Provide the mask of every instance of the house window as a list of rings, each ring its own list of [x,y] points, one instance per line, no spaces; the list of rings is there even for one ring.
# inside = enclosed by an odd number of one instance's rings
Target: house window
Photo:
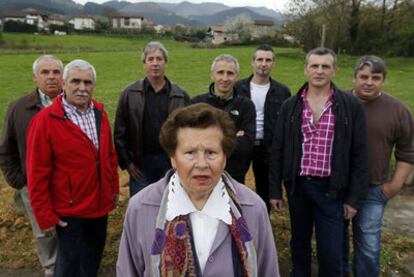
[[[125,26],[129,26],[130,24],[130,18],[124,18],[124,24]]]

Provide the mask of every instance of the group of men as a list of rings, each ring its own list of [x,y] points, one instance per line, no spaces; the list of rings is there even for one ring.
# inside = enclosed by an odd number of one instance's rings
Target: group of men
[[[256,191],[269,207],[281,212],[284,206],[283,183],[286,190],[291,222],[292,276],[311,276],[311,237],[315,229],[320,276],[341,276],[349,273],[349,251],[348,224],[352,221],[354,249],[354,276],[379,276],[379,265],[382,218],[387,200],[398,193],[414,165],[414,125],[411,113],[401,102],[383,91],[383,86],[387,72],[384,62],[376,56],[362,56],[355,68],[352,91],[343,92],[331,82],[336,73],[336,54],[328,48],[314,48],[306,55],[304,70],[307,81],[292,98],[288,87],[272,79],[271,72],[275,65],[275,53],[269,45],[261,45],[254,52],[251,62],[253,73],[247,78],[238,81],[240,70],[238,60],[229,54],[220,55],[212,62],[209,92],[190,98],[186,92],[164,76],[169,52],[160,42],[150,42],[144,49],[141,57],[146,77],[127,86],[120,95],[115,117],[113,145],[109,121],[103,106],[92,98],[96,82],[96,71],[91,64],[83,60],[75,60],[64,66],[55,56],[43,55],[33,63],[33,79],[37,86],[33,92],[16,100],[9,106],[0,143],[0,165],[7,182],[19,191],[31,223],[38,255],[46,276],[96,276],[105,244],[108,213],[117,206],[119,190],[118,165],[129,172],[130,197],[161,178],[171,166],[168,157],[159,144],[158,136],[162,125],[172,111],[190,104],[204,102],[228,112],[238,129],[236,147],[227,161],[226,170],[236,180],[242,184],[251,162],[256,184]],[[389,167],[394,146],[396,161],[395,172],[390,178]]]

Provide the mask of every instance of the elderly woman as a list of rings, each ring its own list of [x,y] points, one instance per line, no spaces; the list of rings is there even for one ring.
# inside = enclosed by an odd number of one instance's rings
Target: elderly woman
[[[270,277],[279,276],[276,250],[266,207],[263,201],[248,188],[236,182],[225,172],[226,158],[231,154],[236,138],[236,131],[233,123],[227,113],[205,104],[196,104],[174,111],[163,125],[160,135],[160,143],[170,157],[173,168],[164,178],[143,190],[131,199],[126,215],[117,264],[117,276],[257,276]]]

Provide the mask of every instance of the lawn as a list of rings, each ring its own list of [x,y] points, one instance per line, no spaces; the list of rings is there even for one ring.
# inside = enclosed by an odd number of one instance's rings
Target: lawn
[[[31,77],[32,63],[41,53],[56,54],[65,64],[76,58],[86,59],[94,65],[97,71],[97,86],[95,92],[95,98],[104,103],[111,121],[113,121],[119,93],[129,83],[144,77],[143,67],[140,61],[141,50],[150,39],[137,39],[117,37],[83,36],[64,36],[60,37],[43,35],[7,34],[2,35],[6,43],[4,47],[0,49],[0,130],[2,127],[8,103],[32,90],[34,86]],[[192,96],[207,91],[210,81],[209,73],[212,60],[221,53],[233,54],[239,61],[241,66],[241,77],[248,76],[251,72],[250,61],[254,48],[253,46],[206,49],[192,49],[190,44],[161,39],[169,51],[170,56],[166,73],[169,79],[183,87]],[[0,268],[35,267],[37,263],[30,231],[23,217],[15,214],[11,190],[0,179],[0,250]],[[414,86],[414,58],[385,58],[389,71],[384,89],[402,100],[414,111],[414,98],[411,94]],[[304,53],[298,49],[284,48],[276,48],[276,67],[273,71],[273,78],[289,86],[294,94],[305,80],[303,73],[303,63]],[[384,249],[392,249],[384,255],[384,271],[388,268],[399,268],[399,256],[404,255],[414,255],[414,238],[409,238],[386,235]],[[124,210],[127,204],[127,196],[125,195],[120,207],[111,217],[111,226],[104,263],[112,265],[115,261]],[[287,261],[289,256],[288,242],[289,232],[289,221],[286,213],[281,216],[272,214],[279,254],[282,261]],[[338,70],[335,82],[340,88],[347,89],[352,86],[353,67],[358,57],[339,55],[338,60]],[[394,251],[396,244],[412,245]],[[249,174],[248,183],[252,184]]]

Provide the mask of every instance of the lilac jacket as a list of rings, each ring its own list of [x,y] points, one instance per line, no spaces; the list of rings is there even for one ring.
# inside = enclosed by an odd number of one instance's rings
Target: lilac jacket
[[[151,272],[150,268],[151,246],[154,239],[156,218],[160,207],[161,197],[171,175],[170,170],[163,179],[149,186],[137,194],[130,200],[124,223],[117,264],[117,276],[121,277],[128,276],[150,276]],[[258,276],[263,277],[275,277],[280,276],[279,273],[277,255],[272,231],[266,207],[263,201],[255,193],[245,186],[240,184],[229,177],[231,186],[240,201],[243,215],[247,223],[256,247],[257,259]],[[203,274],[204,277],[212,276],[216,277],[223,276],[227,277],[234,276],[233,269],[231,247],[231,235],[228,226],[220,221],[216,236],[207,262]]]

